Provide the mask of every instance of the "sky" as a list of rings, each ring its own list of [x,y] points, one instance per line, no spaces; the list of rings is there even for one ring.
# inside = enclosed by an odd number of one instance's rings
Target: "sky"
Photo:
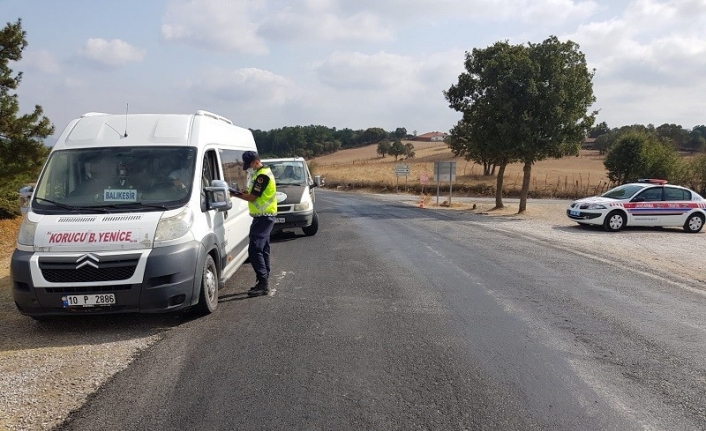
[[[598,122],[605,122],[612,128],[626,125],[675,123],[687,129],[706,123],[706,0],[184,0],[0,0],[0,25],[21,19],[28,43],[21,60],[9,66],[24,77],[16,92],[23,114],[40,104],[56,128],[55,138],[71,120],[87,112],[126,113],[194,113],[200,109],[223,115],[242,127],[265,130],[298,125],[323,125],[328,127],[359,129],[378,127],[391,131],[404,126],[409,133],[448,132],[461,117],[448,104],[442,92],[459,81],[466,53],[504,40],[514,44],[540,43],[552,35],[578,44],[594,74],[593,83]]]

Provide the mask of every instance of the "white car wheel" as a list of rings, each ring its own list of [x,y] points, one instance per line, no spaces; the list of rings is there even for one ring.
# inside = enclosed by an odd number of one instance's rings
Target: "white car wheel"
[[[605,219],[604,223],[604,227],[606,231],[612,232],[616,232],[620,230],[624,227],[626,222],[624,214],[618,211],[615,211],[608,214]]]
[[[704,224],[704,217],[699,214],[694,214],[689,217],[685,223],[684,228],[685,231],[691,233],[698,233],[702,228]]]

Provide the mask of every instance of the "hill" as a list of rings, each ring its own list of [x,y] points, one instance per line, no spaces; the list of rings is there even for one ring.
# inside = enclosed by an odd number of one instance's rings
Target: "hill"
[[[325,177],[327,186],[341,186],[349,188],[371,188],[385,190],[400,188],[417,193],[422,191],[421,179],[425,176],[429,179],[424,191],[437,187],[433,180],[434,161],[456,161],[457,181],[452,185],[455,193],[469,194],[494,195],[496,181],[494,177],[486,177],[482,175],[482,166],[455,156],[445,143],[405,141],[414,144],[416,157],[397,161],[391,156],[382,157],[378,154],[376,145],[344,150],[314,159],[310,162],[316,175]],[[571,198],[599,193],[607,188],[608,184],[607,172],[603,163],[604,157],[591,150],[582,150],[579,156],[566,157],[559,159],[550,159],[538,162],[533,166],[530,193],[533,197],[548,197]],[[523,167],[521,163],[508,165],[505,173],[504,186],[504,194],[508,196],[518,196],[522,185]],[[408,164],[410,173],[408,177],[395,177],[395,164]],[[448,189],[449,184],[441,184]]]

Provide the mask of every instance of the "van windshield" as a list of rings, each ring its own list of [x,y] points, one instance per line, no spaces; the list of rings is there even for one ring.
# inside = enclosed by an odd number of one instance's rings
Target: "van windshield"
[[[182,206],[189,198],[193,186],[196,152],[195,148],[175,147],[122,147],[118,148],[92,148],[55,151],[51,154],[43,173],[37,184],[32,204],[33,208],[39,212],[60,212],[90,210],[110,212],[114,211],[155,210],[164,210]]]
[[[273,162],[267,161],[263,163],[269,166],[275,178],[276,186],[295,185],[300,185],[302,186],[307,184],[307,180],[306,169],[303,162],[299,161],[277,161]]]

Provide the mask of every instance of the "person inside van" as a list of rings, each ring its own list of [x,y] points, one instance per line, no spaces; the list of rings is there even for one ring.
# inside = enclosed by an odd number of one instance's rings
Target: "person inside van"
[[[172,191],[173,197],[179,199],[185,196],[188,192],[188,171],[185,169],[178,169],[173,171],[169,174],[168,178],[172,184]]]
[[[109,186],[112,178],[109,174],[112,170],[108,161],[101,157],[97,157],[89,160],[84,163],[84,174],[82,179],[80,185],[68,195],[71,197],[81,196],[90,200],[97,201],[105,188]]]

